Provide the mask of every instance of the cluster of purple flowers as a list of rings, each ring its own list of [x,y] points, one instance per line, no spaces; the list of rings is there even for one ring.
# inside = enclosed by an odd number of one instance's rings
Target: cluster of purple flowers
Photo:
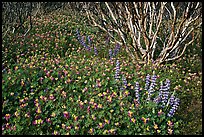
[[[123,84],[120,89],[121,90],[125,90],[127,87],[127,81],[125,76],[123,74],[122,78]]]
[[[109,54],[110,60],[111,60],[113,56],[112,53],[112,49],[109,49]]]
[[[175,98],[174,94],[173,96],[172,94],[169,100],[169,104],[172,106],[174,102]]]
[[[155,96],[154,102],[158,104],[160,102],[161,102],[163,90],[164,88],[163,83],[162,81],[160,86],[159,93],[159,94],[156,98]]]
[[[119,80],[120,76],[119,78],[120,68],[120,64],[119,60],[116,61],[116,65],[115,78],[117,80]]]
[[[110,41],[110,37],[106,37],[106,45],[108,45]]]
[[[92,42],[90,36],[87,36],[88,42],[91,47],[91,45]]]
[[[98,55],[98,52],[96,47],[94,45],[94,54],[97,55]]]
[[[150,100],[152,95],[154,91],[154,86],[155,88],[157,76],[154,74],[151,78],[151,82],[150,86],[148,90],[148,95],[147,100]],[[147,85],[147,84],[146,83],[146,85]]]
[[[159,91],[159,95],[154,99],[154,103],[155,102],[157,103],[162,102],[162,107],[164,108],[166,104],[168,101],[170,86],[170,80],[167,79],[165,82],[165,84],[164,86],[162,81],[161,84]],[[172,100],[171,97],[170,100]]]
[[[85,38],[81,36],[79,30],[77,28],[76,33],[78,41],[82,44],[80,45],[83,45],[87,50],[91,51],[91,48],[85,43],[84,39]],[[89,37],[88,38],[89,43],[91,43],[91,41]]]
[[[120,49],[120,45],[117,43],[114,50],[113,56],[116,56]]]
[[[148,73],[146,77],[145,90],[148,90],[150,83],[150,75]]]
[[[163,86],[161,97],[162,105],[163,108],[165,105],[168,101],[169,92],[170,88],[170,80],[167,79],[165,83],[165,86]]]
[[[140,103],[139,100],[139,88],[140,90],[139,84],[140,83],[136,82],[135,87],[135,94],[136,100],[138,104]]]
[[[167,115],[169,117],[173,117],[173,116],[179,105],[180,100],[178,99],[180,98],[176,98],[176,100],[175,98],[172,104],[172,102],[170,103],[172,107]]]
[[[116,56],[118,53],[120,49],[120,45],[117,43],[115,47],[114,52],[112,52],[112,49],[109,49],[109,55],[111,61],[112,57]]]

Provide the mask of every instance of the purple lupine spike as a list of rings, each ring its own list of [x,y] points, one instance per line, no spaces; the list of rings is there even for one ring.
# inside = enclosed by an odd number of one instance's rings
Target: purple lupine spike
[[[154,88],[156,84],[156,80],[157,76],[155,75],[154,74],[151,78],[151,82],[150,87],[148,91],[148,95],[147,100],[150,100],[153,92],[154,92]]]
[[[98,52],[96,47],[94,45],[94,54],[97,55],[98,55]]]
[[[107,35],[106,41],[106,45],[108,45],[110,41],[110,37],[108,36]]]
[[[162,106],[163,108],[168,101],[169,92],[170,86],[170,80],[167,79],[165,83],[165,85],[163,89],[162,96]]]
[[[154,102],[158,104],[158,103],[162,101],[162,97],[164,86],[163,87],[163,83],[162,81],[160,86],[159,93],[159,94],[156,98],[155,96]]]
[[[118,59],[116,62],[116,66],[115,79],[118,80],[119,80],[120,67],[120,63]]]
[[[146,77],[145,90],[148,90],[149,84],[150,86],[150,75],[148,73]]]
[[[112,49],[109,49],[109,55],[111,61],[113,55],[112,54]]]
[[[88,41],[89,45],[90,47],[92,42],[90,36],[87,36]]]
[[[125,76],[123,74],[122,80],[125,87],[127,87],[127,81]]]
[[[120,49],[120,45],[117,43],[114,50],[113,56],[116,56]]]
[[[138,104],[140,103],[139,100],[139,88],[140,90],[139,84],[140,83],[136,82],[135,87],[135,94],[136,100]]]
[[[78,41],[82,40],[81,39],[80,33],[78,29],[76,29],[76,33]]]
[[[169,117],[173,117],[173,116],[175,113],[178,107],[180,102],[179,98],[176,98],[174,101],[174,102],[171,109],[170,110],[167,115]]]
[[[81,45],[85,47],[87,50],[91,51],[91,48],[88,46],[86,44],[84,40],[84,37],[81,36],[79,30],[77,28],[76,32],[77,38]]]
[[[125,76],[124,75],[122,76],[123,86],[119,89],[122,90],[123,90],[127,88],[127,81]]]
[[[169,102],[170,105],[172,106],[174,102],[175,98],[175,96],[173,95],[171,95]]]

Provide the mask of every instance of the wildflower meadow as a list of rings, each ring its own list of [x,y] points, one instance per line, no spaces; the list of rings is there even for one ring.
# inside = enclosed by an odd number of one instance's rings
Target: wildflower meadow
[[[202,134],[202,76],[200,56],[201,45],[199,41],[195,41],[194,48],[187,50],[182,58],[170,63],[162,64],[158,66],[141,64],[130,59],[126,52],[124,45],[117,43],[111,43],[110,38],[96,27],[92,27],[86,24],[86,20],[79,16],[72,16],[64,12],[51,12],[51,14],[33,17],[33,28],[25,37],[20,30],[14,33],[8,33],[2,40],[2,134],[5,135],[78,135],[169,135],[192,134]]]

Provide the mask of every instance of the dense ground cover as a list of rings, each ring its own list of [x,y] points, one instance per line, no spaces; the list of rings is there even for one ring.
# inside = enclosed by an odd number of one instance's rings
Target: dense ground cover
[[[2,68],[2,97],[3,101],[2,110],[2,133],[5,134],[202,134],[202,82],[201,84],[202,77],[200,57],[200,45],[196,43],[190,54],[186,54],[182,59],[170,64],[165,64],[158,67],[143,66],[129,59],[123,47],[108,42],[106,35],[101,32],[97,29],[86,25],[86,21],[82,18],[70,16],[65,14],[58,14],[54,13],[41,17],[35,18],[34,23],[34,27],[30,33],[25,37],[21,37],[21,32],[14,34],[8,34],[3,40],[2,46],[3,50],[2,57],[3,61]],[[170,89],[166,91],[169,95],[165,105],[168,107],[161,107],[163,102],[157,102],[148,100],[149,92],[153,92],[152,99],[159,97],[161,92],[160,82],[163,81],[163,86]],[[179,106],[172,118],[168,117],[168,113],[172,110],[172,105],[177,102]],[[150,75],[149,90],[144,90],[148,84],[146,76]],[[173,93],[173,102],[169,99]],[[156,77],[154,84],[154,73]],[[118,75],[120,80],[116,80]],[[167,84],[170,79],[170,85]]]

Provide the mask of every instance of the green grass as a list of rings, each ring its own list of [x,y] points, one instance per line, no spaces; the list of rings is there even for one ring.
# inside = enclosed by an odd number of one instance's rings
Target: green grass
[[[26,37],[19,37],[22,33],[9,34],[3,39],[2,46],[2,67],[5,68],[2,72],[2,97],[3,101],[2,110],[2,133],[5,134],[64,134],[164,134],[168,134],[168,128],[173,129],[167,125],[168,120],[174,123],[174,129],[173,134],[202,134],[202,88],[202,74],[201,67],[198,62],[200,61],[200,54],[196,54],[199,49],[199,45],[195,50],[192,56],[186,53],[184,60],[180,60],[154,68],[150,66],[142,66],[131,61],[122,47],[120,51],[112,60],[109,60],[109,48],[114,49],[115,45],[111,44],[105,45],[105,39],[106,35],[97,29],[85,24],[83,18],[79,16],[73,17],[66,13],[52,13],[49,15],[35,18],[33,28]],[[170,94],[174,91],[181,102],[173,118],[168,118],[166,115],[170,107],[164,108],[161,116],[156,115],[161,108],[154,103],[147,104],[146,100],[147,94],[144,90],[145,82],[145,78],[147,74],[152,75],[154,70],[158,77],[156,82],[155,95],[158,94],[159,86],[159,82],[168,79],[171,81]],[[93,43],[91,47],[97,47],[99,54],[94,56],[94,51],[88,51],[76,40],[76,29],[79,29],[81,35],[93,37]],[[128,88],[124,91],[119,90],[117,86],[121,86],[122,81],[117,83],[114,78],[116,62],[117,58],[120,62],[120,67],[121,75],[127,78]],[[141,104],[139,107],[133,101],[135,98],[135,82],[139,82],[141,89]],[[151,119],[145,124],[142,117]],[[68,111],[69,117],[63,115]],[[156,123],[158,127],[157,131],[154,127]],[[5,118],[5,115],[9,117],[8,122]]]

